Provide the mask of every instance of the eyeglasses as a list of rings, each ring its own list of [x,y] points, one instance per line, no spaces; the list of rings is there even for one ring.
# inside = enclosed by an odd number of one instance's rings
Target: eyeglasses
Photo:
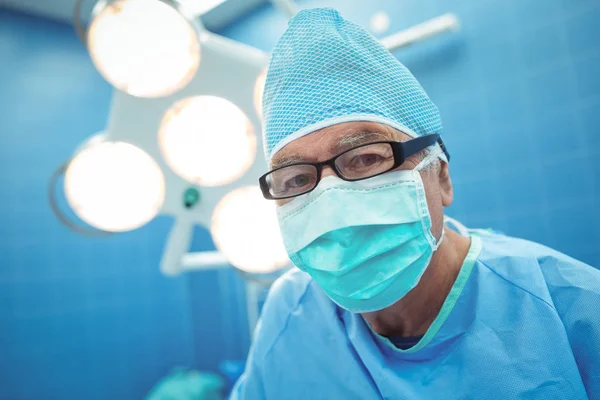
[[[321,162],[309,162],[297,163],[281,167],[273,170],[259,178],[259,182],[263,195],[266,199],[275,200],[291,198],[307,193],[315,189],[321,179],[322,168],[329,165],[341,179],[348,181],[357,181],[377,176],[397,168],[409,157],[438,142],[449,160],[449,155],[442,140],[438,134],[429,134],[405,142],[389,141],[384,141],[365,144],[343,152],[328,160]]]

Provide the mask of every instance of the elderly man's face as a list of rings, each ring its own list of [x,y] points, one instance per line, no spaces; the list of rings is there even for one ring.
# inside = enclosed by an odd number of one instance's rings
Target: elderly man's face
[[[273,169],[285,165],[304,161],[313,162],[323,161],[354,147],[371,142],[391,140],[398,141],[408,141],[411,137],[386,125],[370,122],[348,122],[325,128],[291,142],[273,156],[271,165]],[[421,174],[426,192],[429,210],[432,220],[432,232],[438,240],[441,234],[443,223],[443,207],[451,204],[453,196],[452,187],[447,164],[443,162],[438,167],[422,170]],[[409,158],[396,169],[403,170],[410,170],[415,168],[423,158],[423,154],[419,153]],[[335,176],[335,171],[329,167],[325,167],[322,172],[322,178],[329,176]],[[277,201],[279,205],[291,199]]]

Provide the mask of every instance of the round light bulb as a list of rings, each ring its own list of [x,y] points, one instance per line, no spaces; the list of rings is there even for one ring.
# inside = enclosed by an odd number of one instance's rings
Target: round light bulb
[[[263,92],[265,87],[267,71],[265,68],[259,75],[256,80],[254,90],[254,102],[255,108],[260,118],[262,119],[262,115],[263,109],[262,104],[263,96]]]
[[[159,129],[159,144],[163,155],[167,163],[174,172],[189,182],[204,186],[217,186],[227,184],[241,177],[253,163],[256,152],[256,139],[251,124],[242,110],[228,100],[213,96],[199,96],[185,99],[178,102],[166,112]]]
[[[371,29],[374,33],[379,34],[386,32],[390,26],[390,18],[388,12],[381,11],[376,13],[371,17],[370,21],[370,25]]]
[[[197,32],[187,19],[174,7],[160,0],[117,0],[107,4],[99,3],[97,7],[103,7],[96,11],[88,32],[88,48],[92,59],[99,72],[115,87],[129,94],[140,97],[158,97],[173,93],[189,83],[196,71],[200,61],[200,45]]]
[[[103,142],[86,148],[76,155],[69,165],[65,173],[65,195],[70,206],[83,221],[99,229],[114,232],[128,231],[144,225],[157,215],[162,205],[165,194],[165,182],[159,166],[150,156],[136,146],[121,142]]]
[[[217,248],[228,260],[232,265],[242,270],[253,273],[268,273],[276,271],[282,268],[290,262],[281,237],[275,210],[275,203],[264,199],[258,186],[249,186],[236,189],[223,197],[214,210],[211,225],[211,232]]]

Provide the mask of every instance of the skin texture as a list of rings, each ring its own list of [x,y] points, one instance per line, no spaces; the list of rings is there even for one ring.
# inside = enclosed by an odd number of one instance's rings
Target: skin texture
[[[363,318],[369,323],[376,333],[386,336],[417,336],[425,333],[438,314],[454,282],[467,255],[471,239],[460,236],[446,227],[444,240],[432,257],[431,261],[418,285],[403,298],[391,306],[381,310],[362,314]],[[360,144],[382,140],[408,141],[411,137],[383,124],[368,122],[348,122],[325,128],[291,142],[274,155],[272,162],[273,167],[301,161],[323,161]],[[424,184],[429,210],[432,220],[432,232],[438,241],[442,233],[444,212],[443,208],[449,206],[453,200],[453,191],[448,164],[441,161],[438,165],[420,171]],[[416,154],[405,161],[398,169],[414,169],[423,158],[423,154]],[[327,167],[323,170],[322,178],[336,174],[331,168]],[[283,200],[277,204],[287,202]]]

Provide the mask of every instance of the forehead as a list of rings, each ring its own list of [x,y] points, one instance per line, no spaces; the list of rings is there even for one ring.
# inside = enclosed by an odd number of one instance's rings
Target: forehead
[[[321,161],[326,160],[336,155],[345,150],[365,143],[390,140],[399,141],[405,141],[411,139],[411,137],[393,128],[383,124],[371,122],[346,122],[321,129],[291,142],[276,153],[273,157],[270,165],[274,167],[295,162],[308,161]]]

